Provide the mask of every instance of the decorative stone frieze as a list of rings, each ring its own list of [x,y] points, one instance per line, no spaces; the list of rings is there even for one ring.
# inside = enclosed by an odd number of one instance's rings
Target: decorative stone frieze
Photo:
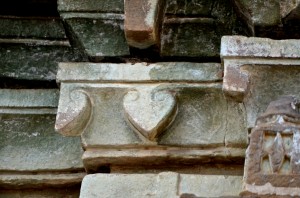
[[[285,96],[275,101],[271,102],[264,114],[263,114],[257,119],[256,126],[252,129],[250,137],[250,143],[246,153],[246,157],[244,179],[244,191],[241,195],[250,197],[257,196],[262,197],[277,196],[296,197],[300,196],[300,168],[299,161],[300,153],[299,149],[300,137],[300,101],[291,96]]]
[[[223,91],[226,97],[235,101],[244,103],[247,110],[247,127],[250,128],[254,127],[257,116],[261,114],[267,106],[269,102],[283,95],[292,95],[299,96],[300,90],[300,40],[273,40],[265,38],[250,38],[238,36],[226,36],[222,38],[221,55],[224,68]]]
[[[57,111],[58,97],[59,92],[55,89],[51,89],[47,90],[43,89],[38,90],[20,89],[15,90],[7,89],[2,89],[0,92],[0,157],[0,189],[41,188],[75,186],[79,185],[85,174],[81,160],[82,150],[80,146],[80,139],[76,137],[64,137],[58,134],[54,130],[55,116]]]
[[[214,175],[182,174],[171,172],[164,172],[157,174],[92,174],[85,177],[82,184],[80,197],[85,198],[100,197],[117,197],[115,198],[128,197],[136,198],[145,197],[151,197],[160,198],[164,197],[173,198],[182,198],[219,197],[239,197],[238,195],[242,187],[242,176],[222,176]]]
[[[59,105],[55,127],[62,134],[72,136],[80,134],[85,151],[83,159],[87,171],[96,171],[99,166],[108,165],[124,165],[128,166],[135,165],[161,165],[169,163],[194,163],[211,157],[221,161],[229,159],[243,159],[243,149],[247,143],[247,138],[244,120],[244,110],[242,106],[230,101],[226,101],[221,92],[222,71],[219,64],[215,63],[161,63],[149,64],[145,63],[127,64],[117,64],[103,63],[99,64],[83,63],[60,63],[57,78],[61,88]],[[207,147],[213,149],[201,149]]]

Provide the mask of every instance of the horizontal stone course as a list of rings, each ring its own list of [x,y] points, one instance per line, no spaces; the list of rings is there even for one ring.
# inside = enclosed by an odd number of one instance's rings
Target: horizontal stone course
[[[60,82],[92,81],[97,82],[138,82],[165,81],[180,82],[184,81],[195,82],[213,82],[222,80],[222,74],[221,65],[218,63],[202,63],[180,62],[162,62],[150,64],[146,63],[126,64],[122,63],[118,64],[110,63],[103,63],[99,64],[95,63],[59,63],[59,70],[57,76],[57,81]]]
[[[242,176],[230,176],[208,175],[189,175],[170,172],[165,172],[157,174],[99,174],[89,175],[85,177],[82,184],[80,198],[113,197],[117,198],[126,197],[138,198],[143,197],[156,197],[158,198],[165,197],[173,198],[186,197],[238,197],[239,191],[241,190]]]

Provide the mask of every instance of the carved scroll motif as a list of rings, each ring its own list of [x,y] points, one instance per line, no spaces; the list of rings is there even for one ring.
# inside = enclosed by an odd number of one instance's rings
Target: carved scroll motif
[[[61,133],[62,134],[68,136],[77,136],[81,135],[82,132],[89,120],[91,115],[92,109],[92,105],[91,100],[87,93],[85,91],[81,90],[74,90],[68,95],[70,96],[61,96],[60,104],[59,105],[60,107],[57,113],[57,116],[55,125],[55,129]]]

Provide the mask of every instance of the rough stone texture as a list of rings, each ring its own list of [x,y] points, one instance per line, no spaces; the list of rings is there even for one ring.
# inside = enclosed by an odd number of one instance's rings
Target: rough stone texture
[[[124,25],[125,31],[125,35],[128,45],[142,49],[147,48],[155,44],[159,45],[160,41],[160,33],[161,25],[165,7],[165,0],[125,0],[125,20]]]
[[[162,30],[160,51],[161,49],[161,55],[165,57],[189,57],[206,58],[206,59],[219,57],[221,36],[224,35],[240,34],[242,35],[247,34],[247,29],[241,23],[237,17],[230,2],[231,1],[209,1],[197,0],[193,1],[173,0],[169,0],[167,3],[166,15],[164,19]]]
[[[187,198],[189,194],[192,197],[240,197],[238,196],[242,188],[242,177],[240,176],[206,175],[183,174],[180,174],[180,176],[179,193],[182,195],[186,195]],[[183,197],[185,196],[180,196]]]
[[[115,198],[124,197],[165,197],[176,198],[183,197],[221,197],[225,196],[232,197],[238,197],[238,193],[241,188],[241,176],[229,176],[226,178],[223,176],[215,176],[211,175],[207,176],[199,175],[181,175],[177,173],[167,172],[157,174],[133,174],[129,175],[123,174],[101,174],[89,175],[84,178],[81,189],[80,197],[88,198],[103,197],[117,197]]]
[[[299,96],[300,62],[299,46],[300,46],[299,40],[284,40],[278,41],[262,38],[249,38],[237,36],[230,37],[223,37],[222,40],[221,54],[224,64],[224,71],[223,90],[228,98],[234,99],[235,101],[244,102],[247,114],[247,127],[249,128],[253,127],[256,117],[263,112],[269,102],[283,95],[292,95]]]
[[[57,90],[1,90],[0,101],[1,101],[0,128],[0,156],[0,172],[13,171],[59,171],[82,170],[83,166],[81,160],[82,151],[79,138],[66,138],[54,132],[55,110],[58,98]]]
[[[211,11],[214,1],[212,0],[196,0],[192,1],[176,0],[167,0],[166,14],[185,15],[193,15],[210,16]]]
[[[173,56],[202,57],[216,57],[219,55],[220,37],[215,30],[216,30],[216,25],[214,19],[210,18],[166,18],[163,23],[161,39],[161,48],[160,48],[162,56]]]
[[[249,29],[251,33],[249,35],[261,37],[266,37],[276,39],[300,39],[299,30],[299,22],[300,18],[299,17],[300,1],[298,0],[293,1],[289,0],[280,0],[282,1],[272,0],[236,0],[232,2],[236,3],[235,4],[237,14]]]
[[[133,65],[129,64],[89,64],[79,63],[75,64],[61,63],[58,75],[58,80],[61,84],[61,92],[56,124],[56,130],[65,135],[81,135],[83,146],[87,149],[83,158],[87,169],[95,169],[99,164],[134,163],[139,164],[139,158],[144,156],[150,163],[153,159],[159,164],[178,160],[182,162],[190,159],[195,162],[196,156],[206,160],[210,157],[220,160],[230,160],[230,156],[240,158],[244,154],[240,154],[247,143],[247,132],[245,126],[244,107],[235,103],[226,101],[221,92],[221,84],[217,82],[221,79],[219,64],[179,63],[157,63],[148,65],[141,63]],[[183,151],[168,153],[172,147],[186,147],[187,153]],[[151,152],[143,151],[143,147],[154,147],[157,151],[157,156]],[[240,147],[232,153],[224,151],[224,147]],[[194,151],[189,152],[189,147],[196,147]],[[207,152],[200,149],[207,146]],[[108,148],[107,152],[102,150],[103,147]],[[209,150],[213,146],[218,148]],[[170,79],[174,83],[169,83]],[[167,152],[162,151],[167,148]]]
[[[0,30],[1,28],[0,37],[3,38],[29,38],[52,39],[66,39],[66,37],[64,29],[60,19],[54,18],[33,18],[11,17],[0,17]]]
[[[0,62],[1,66],[0,71],[0,77],[7,77],[15,79],[19,79],[47,81],[55,80],[57,71],[57,63],[63,61],[74,61],[83,60],[80,56],[73,52],[68,42],[62,41],[36,40],[24,39],[0,39]]]
[[[265,113],[263,114],[257,119],[256,126],[252,129],[250,137],[250,144],[246,152],[244,187],[244,191],[241,195],[250,196],[248,195],[259,196],[288,196],[293,197],[295,196],[300,197],[300,191],[299,187],[300,181],[300,173],[299,158],[300,154],[299,150],[300,134],[300,127],[299,125],[300,115],[299,111],[300,107],[300,102],[295,97],[289,96],[284,96],[277,100],[270,103]]]
[[[46,188],[46,187],[42,189],[26,189],[16,190],[18,189],[10,190],[0,190],[0,197],[3,198],[54,198],[52,197],[59,198],[78,198],[79,196],[80,190],[78,185],[77,187],[73,187],[55,188]]]
[[[80,82],[84,81],[89,82],[151,82],[155,81],[164,82],[170,82],[168,81],[177,82],[216,82],[222,80],[222,71],[220,63],[202,63],[180,62],[159,62],[151,64],[146,63],[126,64],[102,63],[104,64],[82,63],[60,63],[57,78],[57,82]]]
[[[83,1],[79,0],[58,0],[58,8],[59,12],[101,12],[106,13],[104,12],[111,13],[123,13],[124,11],[124,1],[122,0],[113,0],[115,1],[108,0],[104,0],[100,1],[96,0],[87,0]]]
[[[156,146],[152,145],[138,146],[130,146],[122,145],[109,148],[108,146],[103,146],[103,148],[87,148],[82,158],[86,169],[88,173],[96,173],[104,167],[110,167],[113,169],[127,167],[129,171],[131,169],[135,170],[137,169],[146,171],[147,169],[154,170],[169,170],[172,168],[177,171],[182,169],[183,166],[187,166],[189,170],[198,165],[204,165],[208,163],[211,165],[217,163],[243,164],[244,160],[245,150],[244,148],[236,148],[220,146],[212,148],[196,147],[189,147],[183,146],[179,147],[173,146]],[[213,170],[209,174],[215,174],[217,170]],[[220,174],[225,174],[225,172],[221,172]]]
[[[293,39],[287,40],[274,40],[266,38],[262,38],[235,36],[225,36],[222,38],[221,53],[221,57],[224,58],[230,57],[235,58],[235,57],[252,58],[282,58],[280,59],[289,58],[300,58],[300,40]]]
[[[1,174],[0,179],[0,183],[1,189],[28,189],[51,188],[55,188],[66,187],[77,186],[79,185],[86,174],[86,173],[82,172],[78,173],[60,173],[60,174],[53,172],[52,174],[48,172],[49,173],[44,173],[32,174],[28,173],[10,174]],[[1,190],[0,193],[1,195]]]
[[[17,107],[22,108],[26,107],[39,108],[56,108],[58,104],[59,92],[59,90],[55,89],[43,89],[39,90],[23,89],[0,89],[0,107],[5,108],[12,108]]]
[[[92,13],[62,13],[61,16],[65,24],[66,30],[71,43],[73,47],[80,49],[82,53],[89,57],[90,61],[100,61],[103,57],[122,56],[129,55],[129,48],[126,41],[124,33],[123,20],[123,15],[118,14],[114,14],[106,13],[108,14]]]
[[[280,24],[281,20],[280,13],[280,1],[274,0],[260,0],[256,1],[252,0],[235,0],[236,3],[238,8],[239,8],[241,13],[248,19],[246,20],[250,20],[250,23],[260,26],[271,26]]]
[[[1,136],[1,147],[0,151],[1,155],[0,164],[0,170],[5,171],[40,171],[82,169],[81,156],[82,153],[79,138],[65,138],[55,132],[53,127],[55,119],[55,115],[32,115],[2,114],[1,117],[0,130]]]

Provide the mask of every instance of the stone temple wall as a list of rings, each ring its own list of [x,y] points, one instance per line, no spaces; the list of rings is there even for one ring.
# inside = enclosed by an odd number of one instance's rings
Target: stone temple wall
[[[167,198],[234,197],[300,197],[300,0],[85,0],[12,0],[2,2],[0,8],[0,197],[25,198],[61,198],[144,197]]]

